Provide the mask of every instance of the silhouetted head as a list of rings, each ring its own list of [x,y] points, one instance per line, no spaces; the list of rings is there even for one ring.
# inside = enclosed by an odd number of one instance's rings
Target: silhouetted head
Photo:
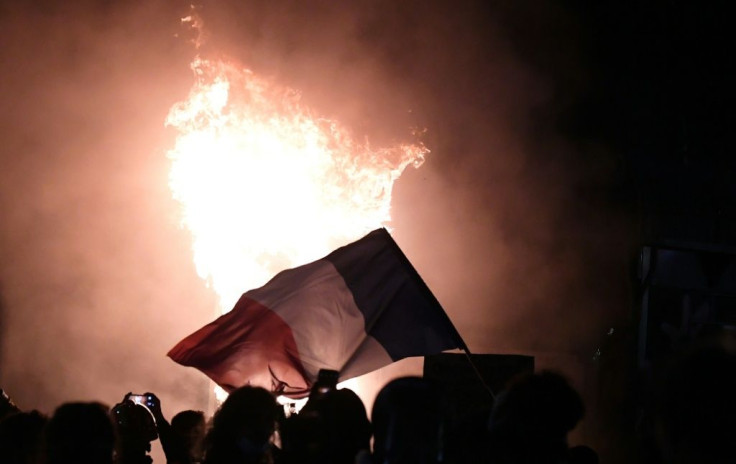
[[[158,435],[154,419],[151,413],[143,406],[127,400],[116,405],[111,412],[112,417],[116,426],[116,430],[121,438],[130,439],[134,439],[149,443],[157,439]]]
[[[145,407],[129,400],[125,400],[114,406],[110,413],[114,423],[118,438],[118,462],[122,464],[131,463],[147,462],[152,461],[148,455],[151,450],[151,442],[158,438],[157,428],[151,412]]]
[[[282,449],[281,461],[286,464],[322,464],[327,462],[327,428],[322,417],[315,411],[306,410],[302,409],[298,414],[293,414],[285,420],[280,430]]]
[[[45,439],[45,447],[46,463],[51,464],[108,464],[112,463],[115,440],[113,425],[108,415],[107,407],[99,403],[65,403],[57,409],[46,426]]]
[[[324,418],[329,431],[329,438],[328,445],[333,450],[334,462],[343,462],[352,463],[358,451],[370,449],[371,427],[364,404],[354,391],[344,388],[329,393],[316,404],[319,412]]]
[[[519,459],[523,456],[538,462],[563,459],[567,452],[567,435],[583,417],[584,407],[581,397],[561,375],[551,372],[543,372],[536,374],[524,374],[512,381],[506,391],[497,397],[489,421],[493,453],[499,453]]]
[[[245,386],[237,389],[232,392],[214,415],[212,427],[206,438],[206,450],[205,463],[256,462],[269,451],[270,439],[274,431],[277,420],[281,412],[280,407],[271,393],[261,387]]]
[[[378,394],[373,407],[372,416],[374,435],[374,460],[379,463],[439,463],[445,461],[446,445],[446,435],[449,417],[446,397],[438,385],[427,379],[416,377],[402,377],[389,382]]]
[[[171,421],[171,428],[173,433],[182,445],[188,452],[189,458],[192,462],[198,462],[202,460],[204,452],[204,439],[206,431],[206,425],[205,416],[202,411],[186,410],[180,412],[173,417]]]
[[[0,461],[4,464],[35,464],[40,456],[40,447],[43,428],[47,422],[47,418],[36,411],[30,412],[17,412],[6,417],[0,421]]]
[[[322,393],[308,402],[298,415],[292,416],[287,421],[282,432],[282,441],[284,445],[285,457],[289,462],[316,463],[352,464],[359,450],[369,450],[371,430],[366,411],[361,399],[350,389],[340,389]]]

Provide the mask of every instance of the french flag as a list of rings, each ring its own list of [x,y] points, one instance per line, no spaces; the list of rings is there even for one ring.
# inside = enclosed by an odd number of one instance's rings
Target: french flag
[[[467,349],[462,339],[441,306],[387,231],[382,228],[373,231],[361,239],[334,251],[324,258],[302,266],[280,272],[262,287],[244,293],[232,310],[185,338],[169,351],[168,356],[177,363],[199,369],[228,392],[245,384],[263,386],[286,396],[298,397],[307,395],[320,369],[337,370],[341,381],[367,373],[406,357],[429,355],[456,348]]]

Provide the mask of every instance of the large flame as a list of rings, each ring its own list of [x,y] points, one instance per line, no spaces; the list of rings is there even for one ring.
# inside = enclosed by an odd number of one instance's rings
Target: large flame
[[[317,117],[300,103],[300,94],[292,89],[274,84],[230,63],[197,58],[191,63],[196,79],[188,99],[173,105],[165,123],[179,130],[175,146],[168,154],[171,160],[170,187],[175,198],[181,203],[183,223],[192,233],[194,259],[198,274],[209,283],[219,297],[222,309],[228,311],[244,291],[260,286],[279,271],[314,260],[388,222],[393,184],[409,164],[419,167],[428,151],[422,144],[403,144],[388,148],[372,149],[367,142],[358,142],[336,121]]]

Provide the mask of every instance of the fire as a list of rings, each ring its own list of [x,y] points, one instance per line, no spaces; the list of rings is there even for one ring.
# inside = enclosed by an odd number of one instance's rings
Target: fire
[[[259,77],[251,71],[227,62],[196,58],[192,63],[195,81],[188,97],[171,108],[165,123],[179,132],[174,146],[168,153],[171,163],[169,185],[174,197],[181,205],[182,223],[192,233],[193,257],[198,273],[218,295],[220,312],[228,311],[243,292],[260,286],[279,271],[318,259],[339,246],[352,242],[377,227],[388,226],[393,185],[408,165],[419,167],[429,150],[421,144],[402,144],[374,150],[367,141],[359,142],[336,121],[319,117],[301,103],[299,92]]]
[[[196,78],[187,100],[177,103],[171,109],[165,123],[178,131],[175,147],[168,152],[171,163],[169,183],[174,198],[181,203],[182,222],[192,233],[194,262],[198,273],[214,289],[224,310],[229,310],[244,291],[260,286],[279,271],[317,259],[389,221],[392,187],[406,167],[421,165],[428,151],[422,144],[403,144],[388,148],[372,149],[368,142],[359,142],[338,122],[316,116],[301,104],[299,92],[258,77],[255,73],[230,63],[196,58],[191,65]]]

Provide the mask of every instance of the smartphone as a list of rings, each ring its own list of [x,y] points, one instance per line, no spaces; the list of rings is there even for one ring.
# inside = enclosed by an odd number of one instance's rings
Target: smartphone
[[[337,381],[338,383],[339,372],[334,370],[324,369],[320,369],[318,373],[318,378],[315,384],[317,391],[321,394],[323,394],[336,389]]]
[[[147,396],[145,395],[138,394],[130,394],[125,398],[135,403],[143,406],[147,408],[149,408],[149,403],[148,405],[149,400]]]

